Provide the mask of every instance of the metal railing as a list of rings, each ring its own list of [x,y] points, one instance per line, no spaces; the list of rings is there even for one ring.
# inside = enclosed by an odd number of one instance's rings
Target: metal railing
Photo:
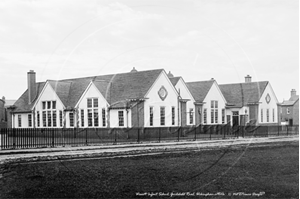
[[[235,126],[233,127],[229,125],[198,125],[200,126],[178,127],[166,127],[144,128],[4,128],[0,129],[0,149],[7,149],[30,148],[50,147],[71,146],[106,144],[129,143],[154,142],[169,141],[183,141],[189,140],[193,141],[200,140],[223,139],[242,137],[257,137],[280,136],[285,136],[299,134],[299,126]]]

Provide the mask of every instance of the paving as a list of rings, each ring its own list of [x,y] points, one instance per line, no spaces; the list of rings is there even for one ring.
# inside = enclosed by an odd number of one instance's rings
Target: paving
[[[242,145],[246,145],[250,147],[254,144],[260,144],[262,145],[268,143],[290,142],[292,141],[299,142],[299,135],[294,136],[267,137],[253,138],[238,138],[219,140],[186,141],[176,142],[145,143],[130,143],[114,145],[103,145],[68,147],[49,148],[27,149],[4,150],[0,150],[0,164],[3,163],[13,162],[18,163],[42,161],[50,161],[86,158],[107,157],[143,155],[159,153],[176,152],[194,150],[207,150],[215,148],[230,147],[234,147]]]

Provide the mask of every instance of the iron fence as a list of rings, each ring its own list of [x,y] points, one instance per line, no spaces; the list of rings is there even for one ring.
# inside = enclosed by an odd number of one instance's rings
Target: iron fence
[[[258,137],[279,136],[283,136],[299,134],[299,126],[235,126],[233,127],[229,125],[198,125],[200,126],[178,127],[168,127],[146,128],[4,128],[0,129],[1,149],[33,148],[48,147],[71,146],[87,145],[106,144],[129,143],[153,142],[170,141],[177,141],[190,140],[194,141],[199,140],[224,139],[238,137]]]

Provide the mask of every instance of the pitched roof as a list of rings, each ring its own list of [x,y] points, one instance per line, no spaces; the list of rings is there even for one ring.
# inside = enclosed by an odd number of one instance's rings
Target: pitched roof
[[[14,103],[18,100],[6,100],[5,98],[5,107],[8,107],[14,105]]]
[[[176,84],[177,84],[181,77],[169,77],[170,80],[174,87]]]
[[[14,112],[26,112],[30,111],[32,107],[34,104],[34,102],[30,104],[29,105],[28,98],[28,88],[14,104],[15,108]],[[41,92],[45,84],[45,82],[40,82],[35,84],[37,84],[37,94],[36,98],[38,97]]]
[[[61,80],[56,81],[52,80],[47,80],[56,93],[66,108],[67,107],[74,107],[90,83],[92,81],[104,97],[110,104],[120,106],[126,99],[139,98],[144,98],[144,97],[163,69],[156,69],[158,70],[141,71],[141,72],[113,74],[109,75],[95,76],[90,77]],[[34,103],[28,106],[28,91],[26,90],[23,95],[19,98],[15,104],[18,108],[14,111],[30,111]],[[38,83],[38,90],[37,97],[40,93],[45,84],[45,82],[41,82],[43,83]]]
[[[212,86],[214,82],[214,80],[209,80],[207,81],[189,82],[186,83],[187,86],[190,91],[196,102],[203,102],[207,94]]]
[[[287,100],[283,101],[280,105],[287,106],[291,106],[295,104],[299,99],[299,95],[293,95],[295,96],[291,96],[289,100]]]
[[[268,83],[268,81],[262,81],[260,82],[239,83],[233,84],[223,84],[219,85],[220,89],[229,105],[241,107],[249,103],[258,103],[261,97],[261,96],[265,89]]]

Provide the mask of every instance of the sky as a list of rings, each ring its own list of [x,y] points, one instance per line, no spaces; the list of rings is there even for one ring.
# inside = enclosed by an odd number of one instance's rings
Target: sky
[[[223,84],[244,82],[244,77],[248,75],[252,76],[252,81],[269,81],[276,95],[279,102],[290,97],[290,89],[296,89],[299,94],[299,0],[143,0],[124,0],[120,1],[92,0],[0,0],[0,95],[8,99],[18,99],[27,88],[27,71],[32,70],[36,71],[37,82],[128,72],[134,67],[139,71],[163,68],[168,74],[169,70],[175,76],[182,76],[186,82],[207,80],[214,78],[218,84]]]

